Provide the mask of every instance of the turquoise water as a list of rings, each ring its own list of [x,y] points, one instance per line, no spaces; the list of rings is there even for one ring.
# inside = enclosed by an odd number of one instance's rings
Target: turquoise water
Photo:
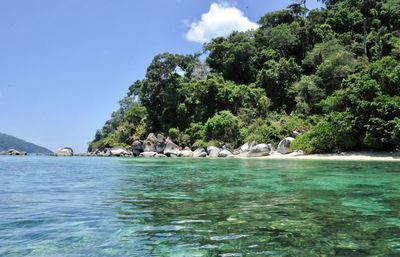
[[[0,256],[226,256],[400,256],[400,163],[380,162],[256,160],[160,159],[100,158],[4,157],[0,158]]]

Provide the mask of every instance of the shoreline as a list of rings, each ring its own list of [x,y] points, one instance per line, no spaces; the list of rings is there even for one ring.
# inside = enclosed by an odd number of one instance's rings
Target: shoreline
[[[271,155],[262,157],[249,157],[235,156],[235,158],[252,159],[263,159],[286,160],[329,160],[352,161],[392,161],[396,162],[396,161],[400,162],[400,152],[348,152],[344,153],[332,153],[301,155],[294,153],[284,155],[282,154],[275,153]]]

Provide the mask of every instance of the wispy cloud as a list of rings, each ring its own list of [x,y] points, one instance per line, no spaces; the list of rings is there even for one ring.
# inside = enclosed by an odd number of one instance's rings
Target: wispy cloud
[[[213,38],[221,36],[225,36],[229,35],[232,31],[245,31],[258,28],[258,24],[251,21],[245,16],[241,10],[234,6],[225,2],[219,3],[212,3],[208,12],[201,15],[201,19],[198,21],[192,22],[189,29],[186,34],[186,39],[190,41],[201,43],[209,42]]]

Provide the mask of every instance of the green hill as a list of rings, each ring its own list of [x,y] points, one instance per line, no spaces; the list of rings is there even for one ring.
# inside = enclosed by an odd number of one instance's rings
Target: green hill
[[[45,148],[23,140],[6,134],[0,133],[0,151],[8,150],[10,149],[14,149],[19,151],[23,151],[29,153],[37,153],[44,154],[53,153],[50,150]]]

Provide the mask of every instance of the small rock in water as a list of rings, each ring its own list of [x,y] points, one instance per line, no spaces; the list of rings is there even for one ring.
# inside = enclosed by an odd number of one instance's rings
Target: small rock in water
[[[157,154],[157,152],[153,152],[155,151],[151,152],[145,152],[139,153],[141,154],[138,156],[143,157],[149,158],[150,157],[155,157]]]

